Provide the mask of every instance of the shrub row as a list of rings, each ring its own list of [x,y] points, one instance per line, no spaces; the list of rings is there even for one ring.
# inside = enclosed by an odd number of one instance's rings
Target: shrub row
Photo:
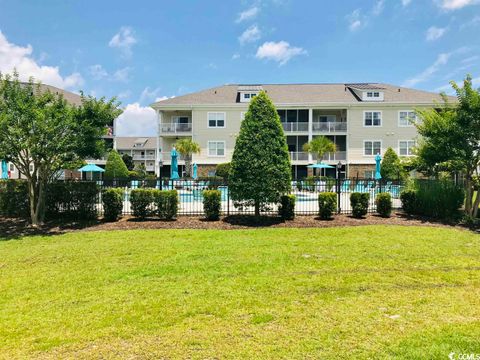
[[[77,219],[91,219],[95,218],[97,213],[96,208],[98,188],[95,182],[55,182],[47,185],[46,194],[45,214],[47,219],[51,219],[58,218],[60,214],[63,217],[69,217]],[[22,180],[7,180],[5,181],[0,181],[0,215],[8,217],[18,217],[27,218],[29,215],[29,210],[28,189],[27,182]]]
[[[130,202],[133,216],[140,219],[144,219],[150,216],[157,216],[163,220],[172,220],[177,216],[178,208],[178,194],[176,190],[139,189],[133,189],[130,194]]]
[[[318,198],[319,212],[319,217],[324,220],[331,219],[337,208],[337,194],[333,192],[325,192],[319,194]],[[355,192],[350,195],[350,201],[352,209],[352,215],[357,218],[361,218],[367,214],[368,210],[370,196],[369,193],[361,193]],[[388,217],[391,215],[392,207],[392,201],[390,193],[379,193],[376,197],[377,212],[384,217]]]
[[[464,202],[465,196],[463,188],[454,184],[451,180],[443,179],[444,180],[430,181],[415,180],[411,182],[407,188],[401,193],[400,197],[403,209],[407,214],[422,215],[440,219],[453,218],[459,214],[459,210]]]

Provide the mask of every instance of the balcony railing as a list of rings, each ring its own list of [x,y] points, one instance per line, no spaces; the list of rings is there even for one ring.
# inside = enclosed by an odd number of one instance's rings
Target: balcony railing
[[[306,122],[282,122],[282,125],[285,132],[308,132],[308,123]]]
[[[312,126],[312,130],[315,132],[343,132],[347,130],[347,123],[345,122],[313,122]]]
[[[308,161],[308,153],[306,152],[289,152],[291,161]]]
[[[155,160],[155,155],[133,155],[133,160]]]
[[[163,162],[167,161],[171,161],[171,153],[169,152],[161,152],[159,161],[160,160],[164,161]],[[177,151],[178,157],[177,155],[177,160],[184,160],[183,156],[179,153]]]
[[[160,132],[166,134],[167,134],[188,133],[192,131],[192,123],[162,123],[160,126]]]
[[[322,161],[335,161],[346,160],[346,151],[336,151],[338,152],[333,152],[325,154],[322,159]],[[318,157],[314,155],[312,156],[314,160],[317,160]]]

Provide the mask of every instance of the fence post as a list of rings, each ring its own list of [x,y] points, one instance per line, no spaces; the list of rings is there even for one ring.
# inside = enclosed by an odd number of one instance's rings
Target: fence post
[[[337,176],[336,183],[337,201],[337,214],[340,214],[341,210],[341,180],[339,176]]]
[[[227,184],[226,186],[227,196],[227,216],[231,215],[230,214],[230,191],[228,185],[228,182],[224,182]]]

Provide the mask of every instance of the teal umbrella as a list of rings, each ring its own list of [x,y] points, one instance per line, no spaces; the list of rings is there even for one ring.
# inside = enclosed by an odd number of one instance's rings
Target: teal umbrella
[[[7,160],[2,160],[1,163],[1,171],[2,171],[1,175],[1,179],[7,179],[9,178],[8,171],[8,165],[6,161]]]
[[[102,168],[94,164],[88,164],[84,166],[81,168],[77,170],[81,172],[91,173],[91,179],[93,179],[93,173],[95,172],[102,173],[106,171]]]
[[[317,163],[310,165],[307,166],[308,168],[319,169],[333,168],[335,167],[327,164],[321,163]]]
[[[193,178],[196,179],[198,178],[198,173],[197,175],[198,169],[198,167],[196,163],[194,163],[193,166]]]
[[[381,158],[380,154],[377,154],[375,158],[376,163],[375,176],[375,180],[380,180],[382,178],[381,173],[381,167],[380,163],[382,158]]]
[[[170,179],[174,180],[175,179],[179,179],[178,168],[178,154],[175,148],[173,148],[171,152],[171,174]]]

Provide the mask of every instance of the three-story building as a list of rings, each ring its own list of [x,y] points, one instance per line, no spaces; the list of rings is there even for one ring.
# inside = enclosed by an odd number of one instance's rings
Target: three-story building
[[[307,166],[319,160],[303,151],[303,145],[317,136],[326,136],[336,144],[337,151],[325,155],[321,161],[331,165],[341,164],[342,170],[347,176],[372,177],[375,163],[374,158],[377,153],[382,155],[389,146],[401,156],[411,156],[417,140],[415,109],[436,106],[442,101],[440,95],[434,93],[385,84],[371,83],[352,84],[298,84],[254,85],[225,85],[157,102],[151,105],[158,115],[158,143],[160,159],[156,164],[156,173],[159,174],[161,164],[163,174],[169,173],[171,149],[177,139],[188,136],[201,145],[201,153],[193,155],[193,162],[197,163],[200,176],[214,176],[216,164],[230,161],[242,121],[251,99],[264,90],[275,104],[285,133],[292,164],[292,174],[295,179],[308,176]],[[335,176],[335,169],[328,169],[327,175]]]

